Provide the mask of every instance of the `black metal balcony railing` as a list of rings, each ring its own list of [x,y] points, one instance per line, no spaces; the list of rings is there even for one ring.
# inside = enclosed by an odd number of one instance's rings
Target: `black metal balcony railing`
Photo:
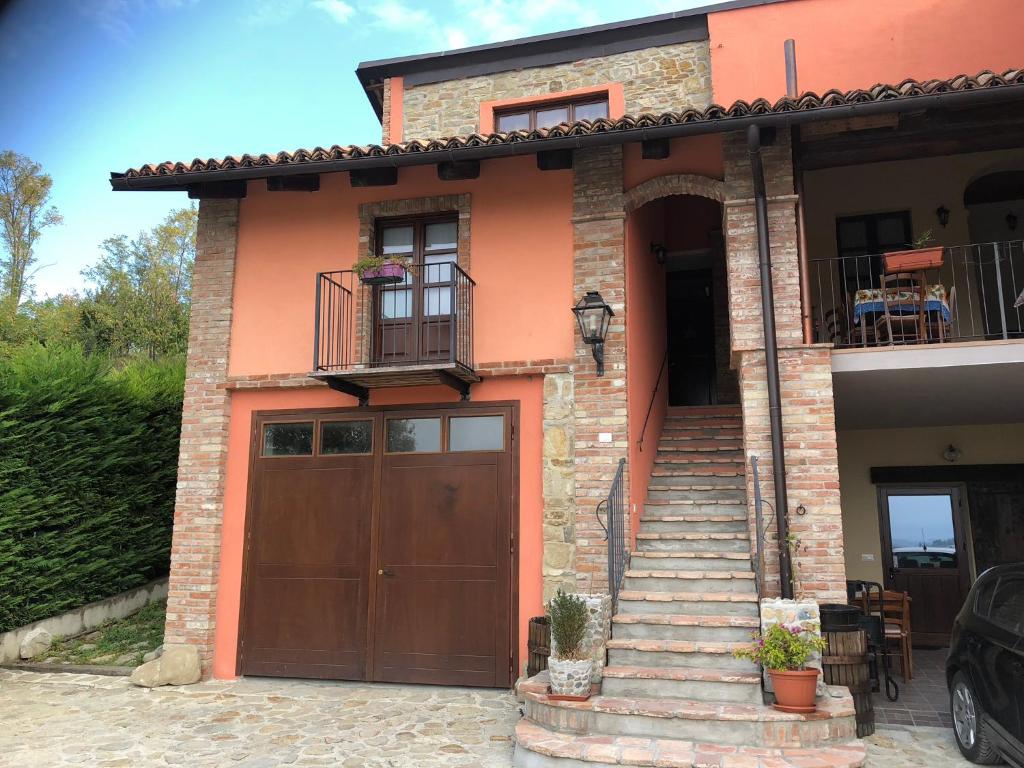
[[[350,270],[317,273],[313,372],[328,374],[405,366],[456,365],[469,371],[473,370],[473,290],[476,283],[455,263],[416,263],[409,267],[404,281],[386,285],[366,285]]]
[[[983,243],[944,248],[942,267],[897,276],[883,275],[883,255],[852,256],[809,260],[809,277],[815,342],[834,343],[838,347],[878,346],[1024,338],[1024,310],[1013,305],[1024,288],[1024,240]]]

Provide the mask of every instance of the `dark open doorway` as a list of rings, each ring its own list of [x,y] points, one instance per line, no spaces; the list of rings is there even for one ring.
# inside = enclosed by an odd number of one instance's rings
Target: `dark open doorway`
[[[669,406],[689,406],[717,404],[713,283],[711,269],[668,272],[666,283],[666,306],[668,329]]]

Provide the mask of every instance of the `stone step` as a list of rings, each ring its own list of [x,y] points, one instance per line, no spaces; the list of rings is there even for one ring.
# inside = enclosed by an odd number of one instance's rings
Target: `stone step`
[[[742,451],[742,438],[738,435],[716,436],[703,436],[698,431],[684,433],[669,439],[662,439],[659,443],[659,450],[673,451]]]
[[[720,593],[678,592],[621,590],[618,597],[618,615],[666,614],[692,616],[738,616],[755,617],[759,615],[756,593],[724,592]]]
[[[666,410],[666,418],[677,417],[683,418],[692,417],[703,417],[721,415],[727,415],[739,418],[742,413],[742,406],[739,404],[719,404],[715,405],[679,406],[669,406]]]
[[[716,499],[728,498],[734,501],[746,499],[746,488],[745,477],[741,475],[686,477],[681,477],[673,473],[668,473],[656,475],[652,474],[648,487],[648,498],[661,499],[699,499],[703,498]]]
[[[749,526],[746,514],[721,515],[707,514],[692,514],[652,516],[644,514],[639,523],[639,532],[645,533],[698,532],[718,533],[747,531]]]
[[[685,420],[679,419],[677,420],[667,420],[664,425],[661,438],[684,436],[689,435],[699,437],[703,435],[708,437],[725,436],[743,437],[742,423],[739,419],[700,424]]]
[[[678,739],[639,739],[631,737],[562,733],[526,719],[521,719],[516,726],[513,765],[517,768],[592,768],[603,765],[613,766],[630,765],[646,768],[778,768],[859,768],[866,763],[866,745],[860,741],[841,742],[815,748],[770,748],[707,744],[703,736],[694,741]]]
[[[713,593],[730,592],[746,593],[755,590],[754,572],[747,570],[732,571],[664,570],[639,570],[631,569],[626,571],[623,588],[629,591],[702,592],[709,592]]]
[[[746,660],[734,658],[733,650],[748,644],[750,640],[730,641],[707,641],[619,638],[612,637],[607,644],[609,665],[668,667],[698,667],[739,670],[753,674],[757,673],[757,666]]]
[[[676,460],[665,460],[657,459],[650,477],[667,477],[697,481],[707,478],[738,478],[742,481],[745,477],[743,466],[732,461],[719,463],[711,461],[694,462],[686,459]]]
[[[631,554],[630,569],[639,570],[665,570],[674,571],[697,570],[748,570],[751,566],[751,558],[749,552],[731,552],[723,553],[701,552],[635,551]]]
[[[652,518],[666,515],[697,514],[720,515],[748,515],[748,510],[743,492],[736,492],[735,498],[711,499],[706,498],[678,499],[667,498],[661,499],[647,498],[644,503],[644,518]]]
[[[649,551],[691,552],[697,551],[721,553],[726,552],[750,552],[749,536],[746,530],[742,532],[710,533],[706,532],[688,533],[638,533],[636,537],[637,549],[642,552]]]
[[[701,615],[649,614],[620,614],[613,617],[612,636],[619,639],[659,639],[702,642],[742,642],[750,640],[759,623],[758,616]]]
[[[763,700],[760,675],[739,673],[735,671],[693,668],[621,667],[605,667],[603,672],[602,695],[623,698],[674,698],[713,702],[760,704]]]
[[[655,461],[655,466],[675,467],[681,469],[686,467],[688,475],[690,469],[711,466],[715,468],[722,469],[741,471],[743,467],[742,455],[737,451],[708,451],[659,451]]]

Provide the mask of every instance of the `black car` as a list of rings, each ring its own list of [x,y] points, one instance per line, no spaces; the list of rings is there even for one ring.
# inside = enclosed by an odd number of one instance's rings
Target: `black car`
[[[980,576],[973,586],[955,622],[946,664],[947,683],[950,694],[950,706],[956,740],[962,754],[973,763],[992,764],[1004,760],[1020,768],[1024,768],[1024,563],[991,568]]]

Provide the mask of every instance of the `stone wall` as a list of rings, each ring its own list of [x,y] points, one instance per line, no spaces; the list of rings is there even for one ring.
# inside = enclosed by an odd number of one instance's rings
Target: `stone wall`
[[[614,312],[605,345],[605,375],[598,378],[591,348],[575,333],[575,442],[576,568],[579,591],[584,594],[607,590],[607,545],[604,539],[605,534],[594,513],[597,503],[608,495],[620,459],[628,454],[626,381],[625,294],[625,222],[623,188],[622,148],[615,146],[574,152],[574,294],[578,299],[588,291],[599,291]],[[630,499],[627,473],[623,498]],[[626,531],[630,523],[626,509]]]
[[[698,41],[634,51],[562,64],[497,73],[405,88],[403,104],[403,137],[407,140],[471,134],[479,131],[479,110],[482,102],[536,96],[613,83],[623,84],[626,113],[678,111],[688,106],[707,106],[711,99],[710,53],[708,41]]]
[[[576,542],[575,531],[575,474],[574,381],[572,373],[549,374],[544,377],[543,440],[543,599],[546,605],[559,589],[567,593],[576,592],[575,559]]]
[[[164,646],[187,644],[197,648],[207,675],[213,656],[216,593],[219,565],[230,402],[230,395],[224,384],[227,378],[239,205],[239,200],[202,200],[199,211],[176,498]]]
[[[788,498],[796,594],[826,602],[845,601],[845,568],[839,494],[839,480],[830,351],[826,346],[804,346],[801,327],[796,215],[789,133],[779,131],[774,145],[763,149],[769,206],[769,232],[772,256]],[[759,456],[761,496],[770,503],[774,503],[771,446],[752,178],[744,134],[730,134],[725,143],[726,195],[726,237],[732,354],[738,373],[742,407],[745,456]],[[765,538],[766,593],[779,595],[778,542],[773,522]],[[753,481],[748,466],[748,498],[750,502],[751,533],[755,538]],[[774,515],[767,505],[764,511],[769,520]]]

